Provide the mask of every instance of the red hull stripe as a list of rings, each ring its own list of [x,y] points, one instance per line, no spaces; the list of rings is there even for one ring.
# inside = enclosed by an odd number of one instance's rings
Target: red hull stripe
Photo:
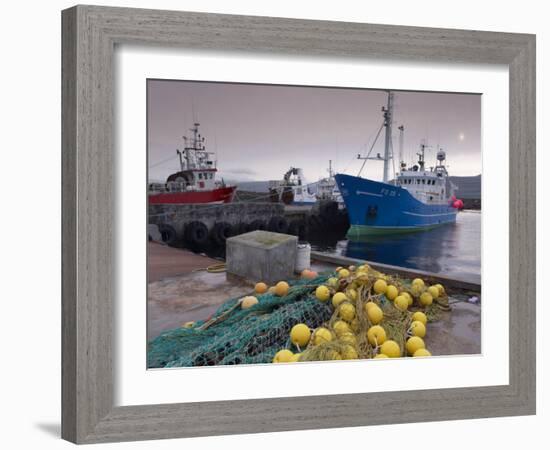
[[[173,204],[214,203],[230,203],[233,199],[234,193],[237,187],[234,186],[228,187],[216,189],[209,191],[174,192],[154,194],[149,195],[149,204]]]

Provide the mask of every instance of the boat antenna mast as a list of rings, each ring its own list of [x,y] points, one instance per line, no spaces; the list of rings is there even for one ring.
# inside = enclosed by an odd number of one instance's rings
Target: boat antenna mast
[[[406,168],[406,164],[404,160],[404,125],[400,125],[398,128],[399,132],[399,159],[400,169],[401,171],[405,169]]]
[[[183,152],[178,149],[176,149],[177,154],[179,158],[180,167],[180,171],[184,171],[183,154]]]
[[[393,157],[393,153],[390,149],[392,146],[392,131],[394,98],[394,94],[390,91],[388,91],[388,96],[387,105],[382,107],[382,109],[384,119],[380,129],[379,129],[366,157],[358,155],[357,159],[362,159],[364,161],[359,171],[358,176],[360,175],[365,165],[367,160],[373,160],[384,161],[383,174],[383,181],[387,184],[389,176],[389,162]],[[370,154],[383,128],[385,128],[385,138],[384,153],[383,158],[379,153],[374,157],[370,157]]]
[[[417,153],[418,158],[419,156],[418,162],[419,166],[419,170],[424,171],[425,169],[425,151],[427,148],[431,148],[431,147],[427,145],[425,141],[423,140],[420,145],[420,153]]]

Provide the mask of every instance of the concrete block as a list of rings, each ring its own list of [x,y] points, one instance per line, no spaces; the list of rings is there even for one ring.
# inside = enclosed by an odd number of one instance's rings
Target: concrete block
[[[262,281],[272,284],[282,280],[290,279],[293,275],[295,265],[298,239],[294,236],[258,230],[227,239],[226,244],[226,264],[228,276],[235,275],[253,282]]]

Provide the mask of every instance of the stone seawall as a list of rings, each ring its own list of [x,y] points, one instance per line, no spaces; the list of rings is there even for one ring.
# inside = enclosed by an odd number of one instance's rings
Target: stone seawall
[[[278,216],[284,216],[284,204],[264,202],[248,202],[246,203],[210,204],[189,204],[179,205],[171,204],[149,205],[149,223],[156,224],[168,224],[175,228],[178,234],[183,233],[185,224],[195,221],[199,221],[203,223],[211,230],[215,223],[225,222],[231,225],[237,225],[244,222],[249,223],[256,220],[261,220],[267,222],[273,217]]]

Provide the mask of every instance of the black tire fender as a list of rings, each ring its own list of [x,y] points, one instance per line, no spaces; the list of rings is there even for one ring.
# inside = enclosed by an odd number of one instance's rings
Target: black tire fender
[[[264,230],[266,230],[266,224],[263,220],[257,219],[256,219],[249,224],[249,231]]]
[[[288,232],[288,222],[286,218],[282,216],[273,216],[269,221],[267,229],[270,231],[278,233],[282,233],[284,234]]]
[[[308,228],[307,224],[304,220],[300,219],[296,219],[291,221],[288,227],[288,234],[296,236],[301,240],[306,240],[308,233]]]
[[[224,222],[217,222],[213,227],[210,233],[212,239],[216,244],[221,245],[225,245],[226,239],[234,235],[234,229],[230,223]]]
[[[168,245],[174,245],[176,244],[178,240],[177,233],[174,227],[168,224],[158,224],[158,229],[161,236],[162,242],[163,242]]]
[[[199,245],[203,245],[207,243],[209,235],[208,229],[206,225],[202,222],[198,221],[194,221],[185,225],[185,229],[184,234],[186,241],[192,244]]]

